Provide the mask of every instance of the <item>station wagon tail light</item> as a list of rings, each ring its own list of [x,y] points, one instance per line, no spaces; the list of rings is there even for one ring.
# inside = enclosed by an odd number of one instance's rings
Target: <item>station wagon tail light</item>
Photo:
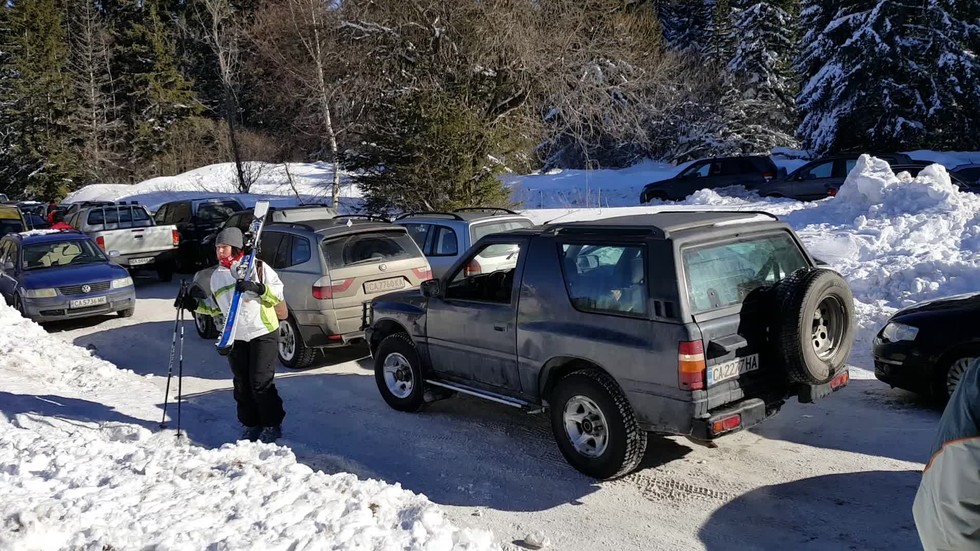
[[[837,195],[838,191],[838,189],[836,188],[829,188],[827,193],[829,197],[834,197]]]
[[[105,250],[106,246],[105,245],[105,240],[103,236],[97,236],[95,242],[96,240],[96,244],[102,249]]]
[[[314,298],[319,300],[332,299],[335,294],[341,293],[349,289],[354,280],[353,278],[338,280],[330,280],[326,278],[321,278],[316,282],[312,288],[312,293]]]
[[[767,171],[768,172],[763,172],[762,175],[765,179],[770,180],[776,177],[776,173]]]
[[[717,420],[712,422],[711,431],[713,435],[717,435],[734,430],[741,426],[741,418],[739,413],[731,416]]]
[[[464,269],[464,277],[468,277],[473,275],[477,275],[482,273],[482,267],[479,262],[474,259],[467,264]]]
[[[425,267],[415,268],[412,269],[413,273],[419,280],[424,281],[428,280],[432,278],[432,272],[430,267],[426,266]]]
[[[706,365],[702,341],[698,341],[681,341],[679,344],[678,361],[679,383],[680,388],[686,390],[699,390],[705,388],[705,377]]]
[[[172,229],[172,236],[173,246],[175,247],[179,246],[180,238],[178,230],[174,229],[173,231]]]

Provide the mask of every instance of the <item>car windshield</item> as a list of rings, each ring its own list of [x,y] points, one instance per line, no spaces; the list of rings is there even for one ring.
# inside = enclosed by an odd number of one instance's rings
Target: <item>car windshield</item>
[[[324,241],[321,246],[328,268],[334,269],[359,264],[376,263],[423,256],[421,251],[411,237],[405,231],[378,231],[354,234]]]
[[[530,220],[518,219],[475,225],[471,226],[471,238],[473,243],[488,235],[505,232],[532,226],[533,224]],[[490,245],[480,253],[479,257],[490,258],[508,256],[518,249],[512,244]]]
[[[808,265],[803,253],[789,235],[784,233],[766,235],[744,240],[685,249],[682,254],[689,300],[693,314],[742,303],[749,293],[757,288],[777,282],[793,272]]]
[[[217,224],[223,222],[227,219],[234,213],[241,209],[240,204],[230,201],[224,201],[222,202],[211,202],[200,205],[198,212],[198,216],[201,222]]]
[[[49,268],[63,266],[106,262],[107,259],[102,251],[89,240],[64,240],[62,241],[51,241],[42,243],[25,245],[23,253],[23,265],[26,270]]]

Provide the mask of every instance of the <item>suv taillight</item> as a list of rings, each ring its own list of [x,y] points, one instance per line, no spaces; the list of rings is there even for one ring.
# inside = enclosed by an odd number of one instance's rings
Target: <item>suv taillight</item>
[[[679,388],[686,390],[699,390],[705,388],[705,374],[706,366],[703,345],[701,341],[682,341],[679,343],[678,360]]]
[[[762,175],[765,179],[770,180],[775,178],[776,177],[776,173],[766,171],[768,172],[763,172]]]
[[[425,281],[432,278],[432,272],[429,266],[424,266],[426,267],[414,268],[412,270],[413,274],[421,281]]]
[[[174,229],[173,231],[172,229],[172,236],[173,246],[175,247],[179,246],[180,238],[178,230]]]
[[[96,244],[102,249],[105,250],[105,240],[103,236],[97,236],[95,242],[96,240]]]
[[[827,193],[829,197],[834,197],[837,195],[838,191],[838,189],[836,188],[829,188]]]
[[[323,279],[317,281],[312,288],[312,294],[314,298],[319,300],[332,299],[336,293],[341,293],[345,291],[350,287],[354,280],[353,278],[335,281]]]
[[[482,266],[474,259],[467,264],[464,269],[464,277],[468,277],[473,275],[477,275],[482,273]]]

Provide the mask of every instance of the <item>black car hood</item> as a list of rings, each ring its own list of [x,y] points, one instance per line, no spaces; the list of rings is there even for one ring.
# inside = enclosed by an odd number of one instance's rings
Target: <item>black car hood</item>
[[[958,315],[967,314],[972,315],[980,313],[980,293],[970,293],[940,298],[919,303],[896,312],[892,319],[930,317],[936,315]]]

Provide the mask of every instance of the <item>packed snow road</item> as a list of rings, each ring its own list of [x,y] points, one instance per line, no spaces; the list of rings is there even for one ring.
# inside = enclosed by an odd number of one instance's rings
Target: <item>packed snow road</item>
[[[526,415],[504,406],[464,397],[437,402],[416,415],[393,411],[380,399],[365,348],[329,352],[315,368],[296,372],[279,367],[277,382],[287,411],[282,444],[291,447],[300,462],[329,473],[344,471],[401,485],[440,504],[457,525],[492,529],[500,542],[520,549],[527,534],[541,531],[555,549],[915,549],[919,547],[910,508],[939,415],[907,394],[891,390],[874,380],[854,379],[846,389],[815,405],[788,403],[782,412],[759,427],[722,439],[716,449],[703,448],[681,438],[652,439],[642,469],[620,480],[599,483],[574,471],[559,454],[545,417]],[[179,284],[137,279],[138,302],[134,318],[109,318],[48,325],[48,331],[76,345],[89,348],[117,366],[150,377],[160,388],[158,406],[162,408],[175,311],[172,305]],[[191,320],[185,322],[182,426],[192,441],[211,448],[234,440],[238,433],[229,369],[211,341],[198,338]],[[150,428],[160,418],[145,420]],[[172,400],[167,414],[176,414]]]

